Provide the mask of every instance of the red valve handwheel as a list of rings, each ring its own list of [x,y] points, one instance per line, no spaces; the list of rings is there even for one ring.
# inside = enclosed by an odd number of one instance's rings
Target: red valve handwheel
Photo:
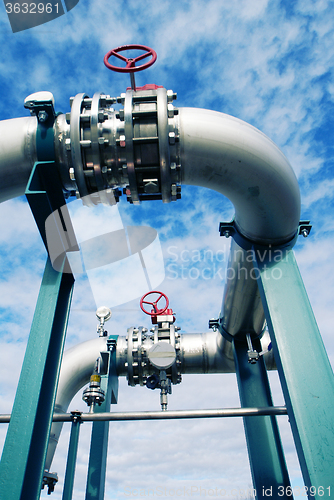
[[[167,309],[169,304],[169,300],[167,296],[163,293],[159,291],[152,291],[147,293],[141,298],[140,302],[140,306],[143,312],[153,317],[155,317],[164,313]],[[149,301],[144,300],[147,296],[152,294],[159,294],[159,296],[156,300],[151,302]],[[159,302],[162,297],[165,299],[166,303],[165,307],[158,309],[157,303]],[[153,307],[153,311],[147,311],[143,306],[143,304],[147,304],[152,306]]]
[[[136,72],[141,71],[151,66],[157,60],[157,55],[155,51],[149,47],[142,45],[132,44],[118,47],[110,51],[105,55],[104,59],[104,63],[107,68],[114,71],[122,73],[132,73]],[[146,50],[146,52],[132,59],[124,56],[119,53],[126,50]],[[124,68],[116,66],[114,66],[109,63],[109,57],[114,56],[126,62],[126,66]],[[139,66],[135,66],[135,63],[149,56],[153,57],[147,62]]]

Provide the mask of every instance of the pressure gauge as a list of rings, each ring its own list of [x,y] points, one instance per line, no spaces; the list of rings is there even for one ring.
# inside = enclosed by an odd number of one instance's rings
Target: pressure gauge
[[[97,309],[96,314],[97,318],[101,321],[101,320],[105,321],[109,320],[112,314],[110,309],[109,308],[105,306],[102,306]]]

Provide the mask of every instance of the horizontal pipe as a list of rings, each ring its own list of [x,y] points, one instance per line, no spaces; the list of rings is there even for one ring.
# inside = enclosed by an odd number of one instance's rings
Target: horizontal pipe
[[[35,162],[37,161],[36,144],[36,139],[37,121],[36,117],[25,117],[1,121],[0,122],[0,202],[24,195],[31,171]]]
[[[49,444],[46,460],[46,470],[50,468],[62,428],[61,416],[65,414],[72,399],[83,386],[88,383],[94,367],[96,359],[100,356],[100,352],[107,351],[107,337],[98,337],[75,346],[65,352],[61,369],[55,407],[55,413],[60,414],[60,419],[53,422],[51,429]],[[234,361],[222,351],[219,342],[222,336],[218,333],[211,331],[206,333],[186,334],[180,334],[180,350],[182,354],[182,374],[219,373],[235,373]],[[118,376],[127,376],[127,354],[128,344],[125,336],[118,336],[116,351],[116,371]],[[273,352],[271,351],[264,356],[269,369],[275,368]],[[262,348],[266,349],[270,341],[269,336],[264,336]]]
[[[119,412],[111,413],[107,412],[101,413],[83,413],[75,412],[75,416],[71,413],[61,414],[54,414],[53,418],[53,422],[72,422],[75,417],[82,422],[107,421],[122,421],[145,420],[187,419],[198,418],[211,418],[234,417],[239,417],[273,415],[287,415],[287,409],[283,406],[278,407],[244,408],[210,409],[204,410],[187,410],[140,412]],[[9,423],[10,419],[10,414],[4,414],[0,416],[0,423]]]

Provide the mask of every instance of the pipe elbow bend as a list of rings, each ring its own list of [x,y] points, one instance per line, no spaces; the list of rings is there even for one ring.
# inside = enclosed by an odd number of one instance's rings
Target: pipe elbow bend
[[[228,197],[235,207],[235,225],[243,237],[254,243],[265,245],[281,245],[293,239],[297,232],[300,218],[300,195],[298,183],[294,171],[285,156],[275,144],[260,131],[243,121],[225,114],[208,110],[192,108],[179,108],[179,126],[181,150],[182,184],[203,186],[217,191]]]

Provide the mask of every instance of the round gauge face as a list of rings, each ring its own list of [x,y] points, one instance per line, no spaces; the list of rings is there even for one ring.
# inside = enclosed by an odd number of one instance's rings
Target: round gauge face
[[[98,308],[96,312],[96,315],[100,320],[103,319],[106,321],[111,317],[111,311],[108,307],[104,306],[102,306]]]
[[[176,354],[175,349],[172,345],[168,343],[163,341],[159,341],[153,345],[150,349],[148,353],[148,357],[151,364],[155,367],[159,369],[166,369],[172,366],[176,358]]]

